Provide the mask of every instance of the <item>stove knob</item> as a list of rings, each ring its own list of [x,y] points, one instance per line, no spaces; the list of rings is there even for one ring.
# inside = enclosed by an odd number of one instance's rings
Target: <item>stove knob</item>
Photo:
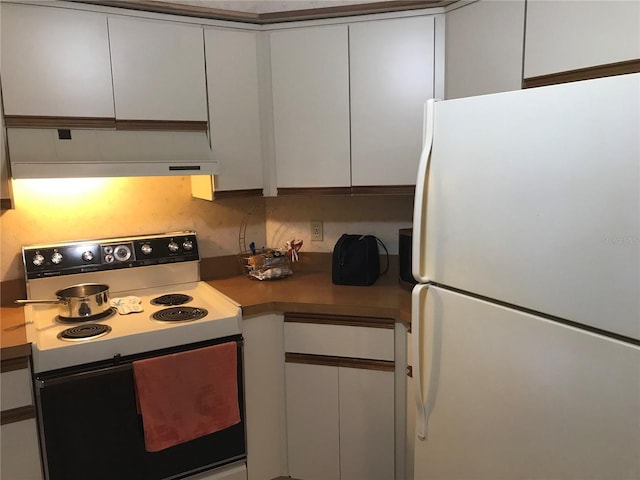
[[[32,261],[35,266],[41,266],[43,265],[45,260],[44,256],[39,253],[38,253],[33,257]]]
[[[104,258],[107,263],[113,263],[114,261],[114,256],[111,254],[106,254]]]
[[[141,246],[141,250],[143,254],[148,255],[152,253],[152,248],[150,244],[148,243],[146,243]]]
[[[51,259],[52,263],[56,264],[60,264],[62,262],[63,256],[58,252],[54,252],[51,257]]]
[[[193,243],[191,240],[187,239],[184,240],[182,247],[187,251],[191,251],[193,248]]]
[[[171,241],[168,245],[168,248],[170,252],[174,253],[178,251],[179,250],[179,246],[175,241]]]
[[[121,262],[128,261],[131,256],[131,251],[129,247],[125,245],[120,245],[116,247],[115,246],[113,256],[114,254],[115,259]]]
[[[94,256],[92,252],[90,251],[86,251],[82,253],[82,259],[87,262],[89,262],[93,260]]]

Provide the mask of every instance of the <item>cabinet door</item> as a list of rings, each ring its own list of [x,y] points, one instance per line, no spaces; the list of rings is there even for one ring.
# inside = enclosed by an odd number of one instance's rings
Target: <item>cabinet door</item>
[[[247,448],[248,480],[262,480],[276,478],[286,474],[286,428],[284,354],[283,339],[283,315],[271,314],[243,320],[245,389]]]
[[[588,1],[554,1],[533,1],[527,3],[524,73],[525,78],[640,58],[640,1],[610,1],[606,0]]]
[[[285,364],[289,473],[292,477],[307,480],[340,480],[340,448],[338,378],[338,368],[333,366],[291,363]]]
[[[109,32],[111,49],[116,118],[130,120],[207,121],[207,110],[203,31],[201,27],[139,19],[109,16]]]
[[[30,419],[3,425],[0,430],[0,435],[2,439],[1,448],[0,478],[6,479],[33,480],[40,480],[43,478],[41,468],[40,456],[38,442],[38,437],[35,419]]]
[[[6,140],[6,133],[4,125],[4,115],[0,113],[0,208],[4,210],[12,207],[11,188],[8,169],[8,164]],[[2,103],[2,96],[0,91],[0,106]]]
[[[340,449],[340,480],[387,480],[395,478],[395,435],[394,372],[357,368],[339,367]]]
[[[485,1],[473,3],[446,13],[445,94],[447,99],[501,92],[520,89],[522,81],[522,65],[524,30],[524,16],[525,4],[524,0],[511,1]]]
[[[433,97],[434,87],[434,16],[419,17],[358,23],[349,26],[350,56],[352,169],[352,184],[356,186],[389,185],[415,185],[419,158],[422,146],[423,105],[426,100]]]
[[[2,83],[5,115],[81,117],[114,117],[110,59],[106,15],[56,8],[25,5],[15,5],[1,2],[1,29]]]
[[[349,72],[347,26],[337,25],[278,31],[270,33],[273,107],[277,187],[347,187],[351,186],[350,169],[349,99]]]
[[[256,32],[224,30],[206,30],[205,34],[208,96],[212,147],[214,155],[220,166],[220,173],[215,178],[215,191],[221,191],[256,189],[263,189],[258,83],[258,71],[256,37]]]

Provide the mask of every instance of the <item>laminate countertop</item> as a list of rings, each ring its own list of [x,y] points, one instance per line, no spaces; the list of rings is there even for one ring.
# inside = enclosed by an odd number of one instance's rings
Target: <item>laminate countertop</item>
[[[409,291],[400,287],[396,276],[382,275],[374,285],[365,287],[332,285],[330,272],[297,272],[292,276],[284,279],[269,281],[260,281],[241,276],[208,281],[209,284],[237,302],[242,306],[243,316],[247,317],[276,312],[296,312],[390,318],[407,324],[410,320],[410,308],[411,296]]]
[[[292,276],[284,279],[268,281],[253,280],[241,275],[221,279],[207,280],[209,284],[242,306],[243,317],[250,317],[272,313],[294,312],[387,318],[406,323],[410,322],[410,292],[400,287],[397,280],[397,275],[389,274],[381,276],[374,285],[365,287],[332,285],[331,273],[326,271],[298,271]],[[25,320],[22,306],[2,306],[0,310],[0,328],[1,358],[5,360],[30,355],[30,346],[27,341],[24,325]]]

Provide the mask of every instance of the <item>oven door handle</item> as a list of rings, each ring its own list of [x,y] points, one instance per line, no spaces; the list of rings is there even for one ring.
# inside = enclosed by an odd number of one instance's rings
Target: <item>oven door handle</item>
[[[124,358],[119,354],[115,354],[112,359],[105,363],[100,367],[93,366],[90,370],[86,368],[78,367],[73,371],[66,373],[43,374],[40,376],[36,374],[34,380],[34,384],[37,390],[50,386],[62,384],[73,381],[95,377],[117,372],[129,371],[133,370],[133,362],[147,358],[152,358],[186,350],[180,350],[168,349],[171,351],[158,351],[136,356],[128,356]],[[242,351],[244,344],[243,338],[239,335],[231,337],[226,337],[219,341],[211,343],[209,341],[198,344],[187,350],[191,350],[220,343],[230,342],[234,342],[238,349],[238,353],[242,358]]]
[[[41,378],[36,376],[34,383],[36,388],[40,389],[55,385],[59,385],[81,379],[84,379],[101,376],[117,372],[132,370],[133,367],[131,363],[128,363],[119,365],[109,366],[95,370],[78,372],[52,377],[47,377]]]

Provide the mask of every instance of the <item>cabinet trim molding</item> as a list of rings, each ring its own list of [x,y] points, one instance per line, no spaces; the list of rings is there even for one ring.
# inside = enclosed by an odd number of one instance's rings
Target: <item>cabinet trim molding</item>
[[[306,354],[287,352],[285,355],[285,362],[290,363],[309,364],[327,366],[352,368],[394,372],[395,368],[394,362],[390,361],[352,358],[310,354]]]
[[[2,373],[19,370],[25,369],[29,368],[29,361],[28,357],[19,357],[15,358],[4,360],[0,363],[0,372]]]
[[[62,128],[71,129],[75,128],[106,129],[112,129],[134,131],[132,130],[175,131],[189,131],[208,132],[208,125],[206,121],[181,121],[159,120],[123,120],[105,117],[74,117],[52,116],[35,116],[7,115],[5,118],[5,126],[16,128]]]
[[[454,0],[424,0],[420,1],[404,0],[384,1],[351,5],[343,5],[328,7],[261,13],[255,13],[191,5],[176,5],[150,0],[86,0],[86,3],[121,8],[218,20],[226,20],[252,24],[262,25],[274,23],[332,18],[338,18],[346,16],[370,14],[430,8],[444,7],[456,1]]]
[[[523,79],[522,88],[531,88],[571,82],[585,80],[600,78],[608,76],[613,76],[640,72],[640,59],[631,60],[566,71]]]
[[[232,198],[263,197],[263,189],[243,189],[239,190],[219,191],[213,191],[213,200],[218,200]]]
[[[25,420],[35,418],[35,407],[32,405],[28,405],[7,410],[0,412],[0,425],[2,425],[19,422]]]
[[[114,118],[102,117],[74,117],[52,116],[35,116],[7,115],[5,118],[5,126],[17,128],[64,128],[68,129],[75,128],[95,128],[116,129],[116,121]]]
[[[363,186],[341,187],[278,187],[277,192],[278,196],[297,195],[344,195],[348,196],[367,195],[404,195],[413,196],[415,193],[415,185],[381,185],[379,186]]]
[[[342,315],[327,315],[308,313],[285,313],[284,322],[305,323],[344,326],[350,326],[374,328],[391,329],[395,329],[395,320],[390,318],[362,317]]]
[[[158,120],[123,120],[115,119],[115,128],[118,130],[125,130],[129,131],[133,130],[160,131],[189,131],[208,132],[208,126],[206,121],[180,121]]]

